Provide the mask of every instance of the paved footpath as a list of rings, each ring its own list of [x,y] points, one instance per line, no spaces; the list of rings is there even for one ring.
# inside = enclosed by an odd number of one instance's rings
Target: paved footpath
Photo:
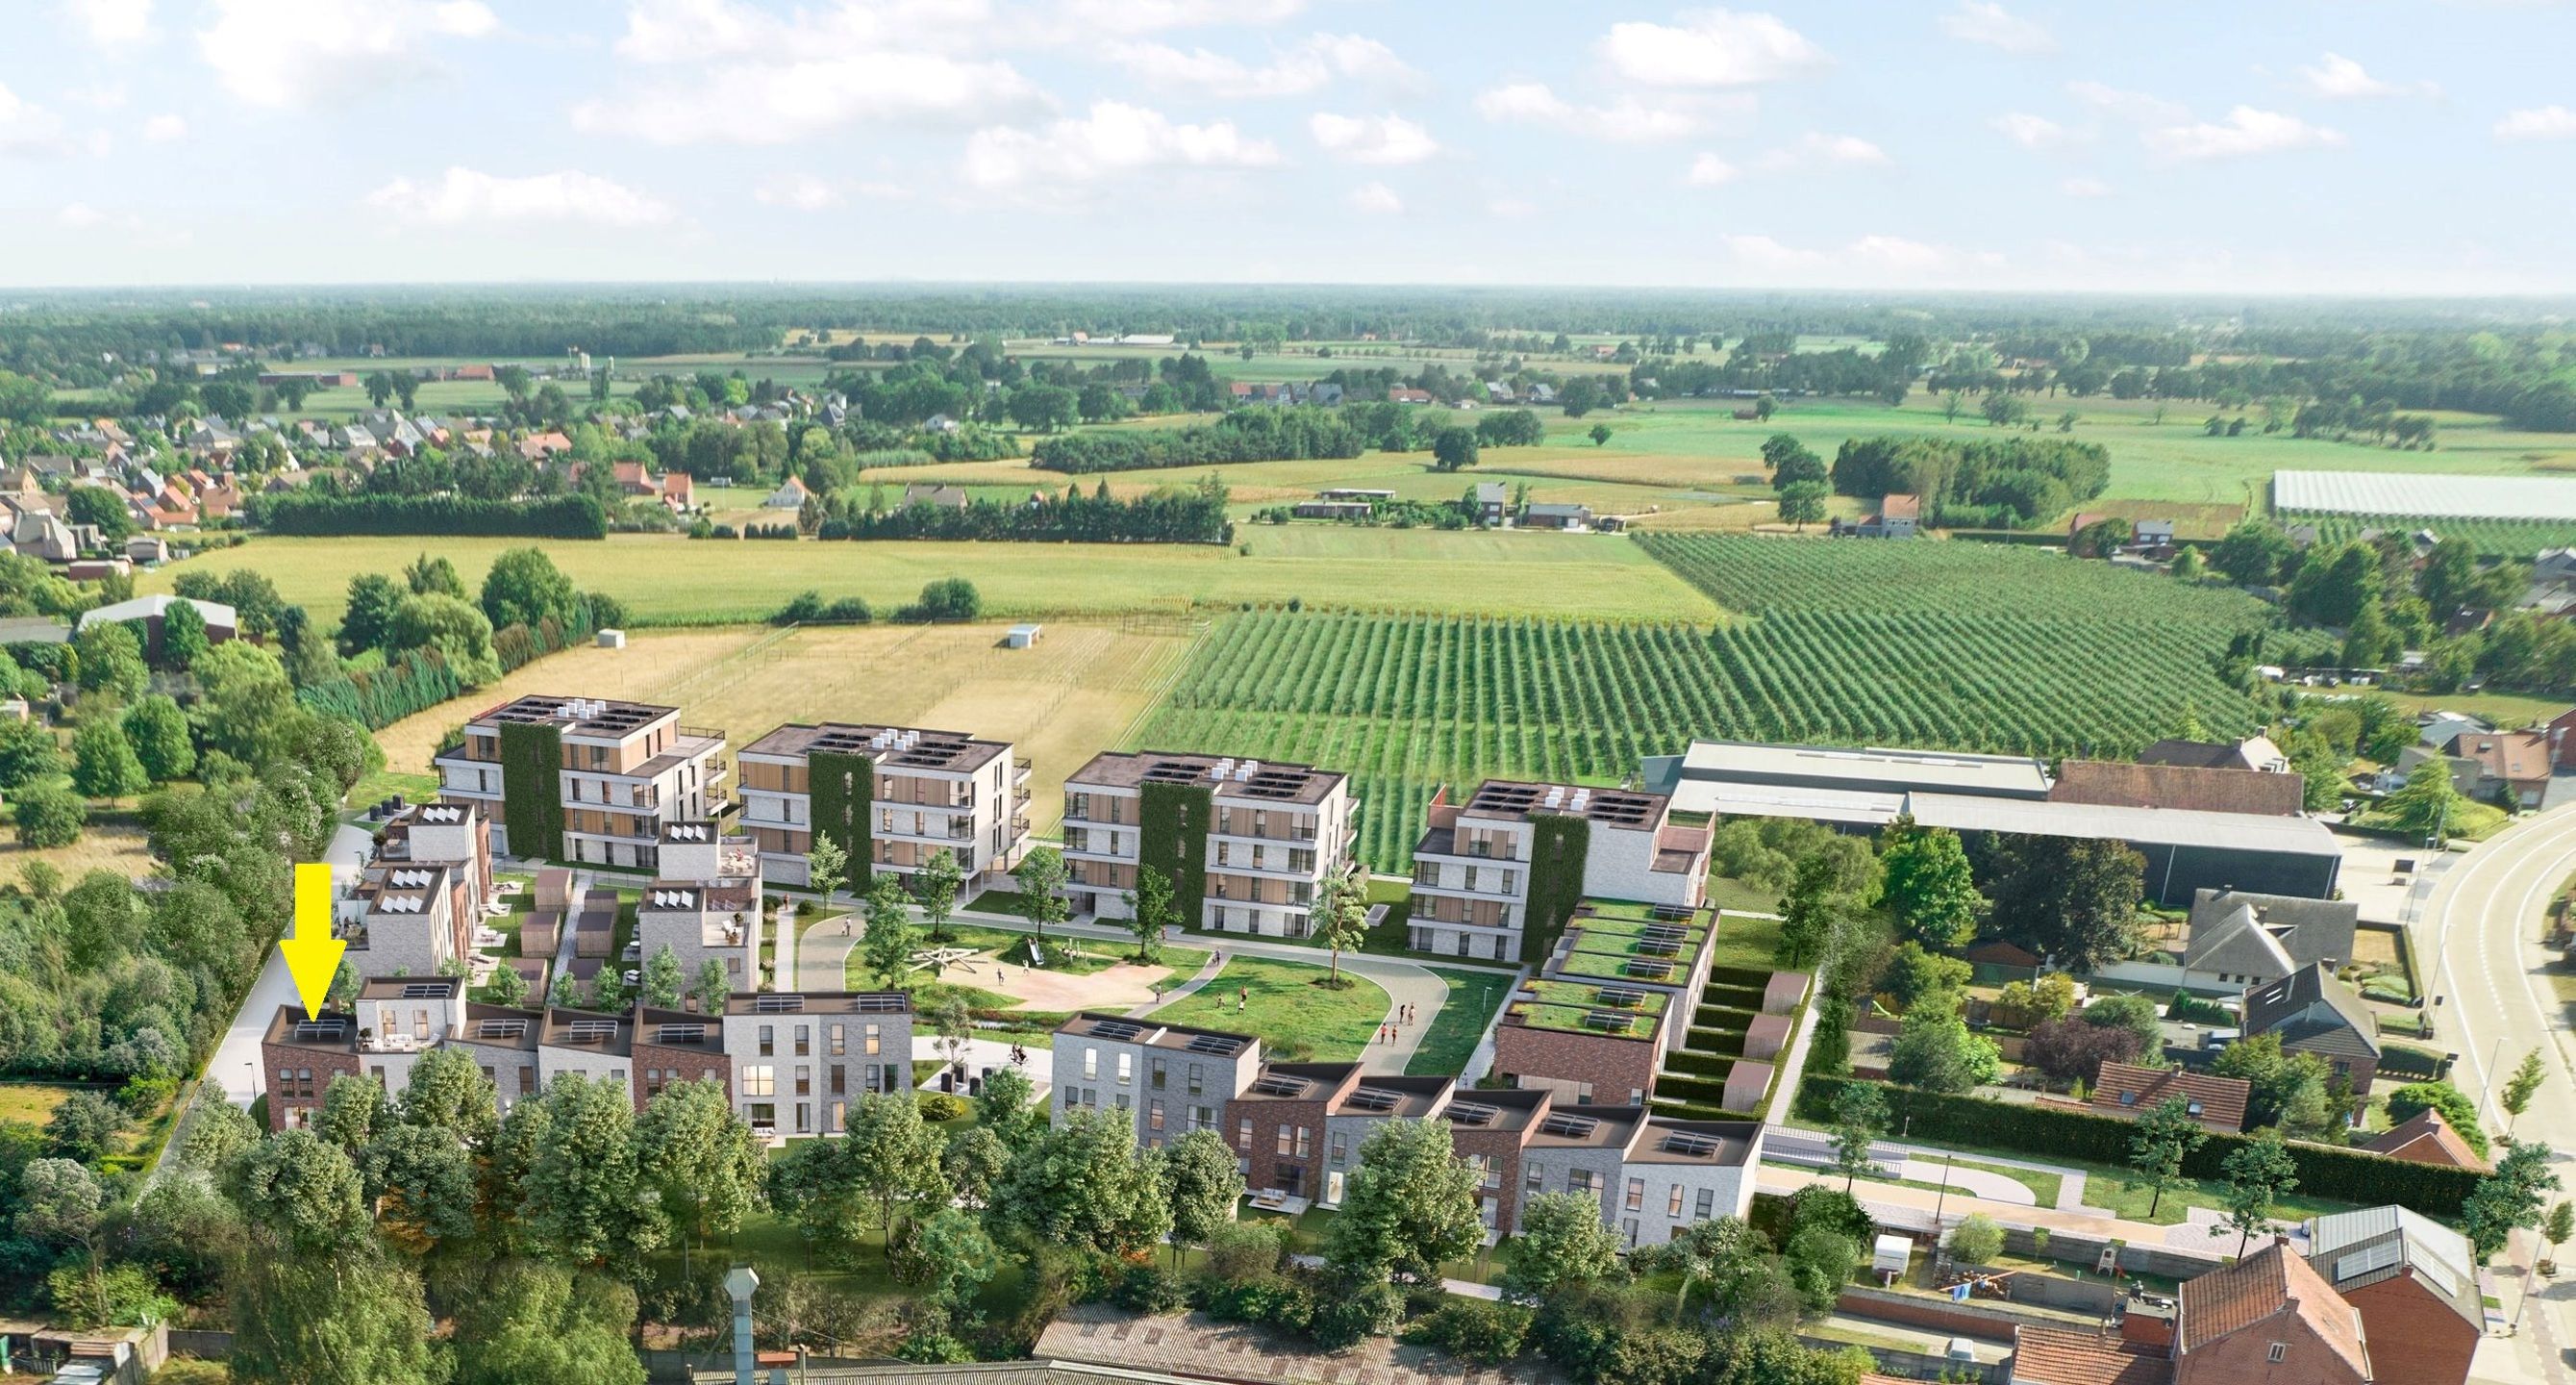
[[[1366,954],[1344,953],[1341,970],[1379,985],[1388,994],[1390,1023],[1404,1005],[1413,1007],[1413,1022],[1402,1025],[1393,1044],[1370,1043],[1360,1060],[1370,1072],[1401,1073],[1419,1050],[1424,1034],[1447,1001],[1448,985],[1432,968],[1409,961]],[[836,916],[826,916],[802,941],[799,951],[799,985],[810,990],[842,989],[845,983],[847,958],[864,937],[864,924],[854,921],[849,936],[841,934]],[[1186,933],[1176,944],[1213,951],[1210,965],[1184,989],[1166,996],[1164,1003],[1206,983],[1227,957],[1252,957],[1326,966],[1330,954],[1317,948],[1232,934]],[[1023,933],[1036,931],[1030,921],[1019,916],[960,909],[954,919],[984,927]],[[1123,927],[1093,923],[1055,924],[1053,931],[1091,941],[1127,942],[1134,935]],[[1498,968],[1462,967],[1457,970],[1502,971]],[[1471,1060],[1468,1076],[1476,1075],[1479,1065]]]

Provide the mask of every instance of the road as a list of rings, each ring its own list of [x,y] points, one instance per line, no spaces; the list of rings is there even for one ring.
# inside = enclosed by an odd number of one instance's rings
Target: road
[[[2576,1061],[2545,969],[2552,956],[2538,941],[2547,900],[2576,867],[2576,807],[2561,807],[2516,824],[2460,858],[2433,887],[2421,917],[2412,924],[2418,954],[2436,956],[2431,990],[2443,1000],[2434,1013],[2444,1048],[2460,1054],[2453,1081],[2481,1105],[2491,1130],[2502,1130],[2511,1118],[2496,1107],[2496,1089],[2531,1050],[2543,1053],[2550,1074],[2512,1130],[2518,1138],[2549,1143],[2570,1195],[2576,1195]],[[2562,1288],[2544,1288],[2530,1310],[2522,1334],[2510,1344],[2522,1378],[2570,1381],[2562,1345],[2576,1340],[2568,1314],[2576,1305],[2576,1282],[2561,1279]],[[2515,1312],[2535,1245],[2522,1238],[2494,1270],[2508,1313]],[[2489,1376],[2487,1352],[2481,1352],[2479,1379]]]

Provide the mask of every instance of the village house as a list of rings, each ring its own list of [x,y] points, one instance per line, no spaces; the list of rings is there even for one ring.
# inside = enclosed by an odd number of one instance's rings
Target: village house
[[[2285,1053],[2314,1053],[2326,1062],[2332,1073],[2349,1079],[2357,1100],[2369,1096],[2381,1051],[2374,1020],[2356,993],[2339,980],[2323,962],[2303,967],[2282,980],[2249,988],[2244,997],[2243,1032],[2248,1038],[2277,1033]]]
[[[2353,901],[2314,900],[2206,887],[2196,892],[2191,908],[2185,956],[2186,984],[2212,989],[2256,986],[2279,980],[2307,966],[2321,964],[2330,970],[2352,961],[2359,906]]]

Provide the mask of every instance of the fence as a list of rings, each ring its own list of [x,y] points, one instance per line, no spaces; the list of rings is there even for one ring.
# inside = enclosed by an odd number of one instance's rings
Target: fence
[[[1959,1361],[1927,1353],[1872,1345],[1864,1347],[1874,1359],[1876,1374],[1904,1380],[1941,1381],[1968,1381],[1978,1385],[2010,1385],[2010,1368],[2004,1363],[1982,1363]],[[1801,1340],[1810,1347],[1827,1351],[1841,1350],[1850,1344],[1802,1334]]]

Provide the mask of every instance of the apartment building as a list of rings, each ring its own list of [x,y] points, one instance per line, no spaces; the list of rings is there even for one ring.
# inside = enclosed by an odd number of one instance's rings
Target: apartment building
[[[541,1088],[538,1038],[546,1012],[467,1003],[460,978],[386,978],[365,981],[354,1008],[328,1009],[308,1019],[298,1006],[281,1006],[262,1035],[261,1064],[272,1130],[309,1126],[334,1076],[371,1077],[395,1092],[405,1086],[420,1056],[433,1048],[453,1045],[467,1051],[494,1086],[500,1110]]]
[[[724,1029],[719,1016],[638,1006],[629,1048],[635,1074],[635,1099],[639,1111],[666,1088],[677,1083],[700,1081],[715,1083],[731,1095],[732,1068],[724,1049]]]
[[[1249,1086],[1262,1065],[1259,1039],[1249,1036],[1136,1020],[1113,1014],[1077,1012],[1056,1030],[1052,1062],[1051,1117],[1059,1121],[1075,1108],[1113,1110],[1132,1121],[1140,1147],[1153,1148],[1197,1129],[1221,1128],[1228,1104]]]
[[[1015,868],[1028,847],[1027,789],[1032,767],[1006,742],[976,739],[964,733],[884,726],[831,723],[782,725],[739,752],[742,816],[766,879],[797,886],[811,885],[805,858],[817,829],[849,852],[853,887],[874,869],[912,876],[938,854],[953,854],[973,893]]]
[[[1426,830],[1416,846],[1409,944],[1416,950],[1468,958],[1536,961],[1552,946],[1574,900],[1581,897],[1696,910],[1702,900],[1712,835],[1707,827],[1674,824],[1669,796],[1625,790],[1488,780],[1463,802],[1452,802],[1445,786],[1431,799]],[[1553,826],[1574,820],[1584,825],[1580,833]],[[1531,918],[1534,897],[1548,917]]]
[[[864,1095],[911,1091],[914,1021],[910,997],[902,992],[761,992],[731,995],[721,1018],[721,1046],[730,1068],[729,1088],[737,1110],[756,1132],[768,1137],[845,1133],[849,1107]]]
[[[522,697],[469,718],[462,739],[433,756],[445,799],[480,803],[492,824],[492,846],[496,852],[639,869],[656,868],[663,824],[710,819],[723,803],[725,738],[718,732],[681,726],[676,707],[609,700],[544,695]]]
[[[364,982],[353,1007],[357,1024],[356,1047],[364,1072],[389,1091],[398,1092],[407,1086],[415,1063],[465,1022],[467,982],[461,977],[379,978]]]
[[[1069,902],[1074,912],[1106,919],[1133,918],[1130,900],[1140,865],[1151,861],[1173,878],[1177,902],[1201,930],[1300,938],[1311,933],[1310,909],[1316,890],[1326,878],[1349,871],[1355,806],[1345,775],[1303,765],[1162,752],[1097,755],[1067,780],[1064,830]],[[1171,805],[1155,825],[1146,824],[1149,799]]]
[[[724,966],[736,991],[756,990],[764,931],[761,867],[749,837],[724,837],[717,822],[703,820],[664,824],[660,831],[658,876],[641,894],[636,913],[640,957],[648,962],[669,946],[691,983],[704,962],[713,958]]]
[[[386,866],[443,864],[458,867],[463,885],[472,900],[488,899],[493,885],[488,817],[478,803],[441,801],[411,805],[378,829],[372,862]]]
[[[466,867],[444,862],[419,865],[380,862],[363,869],[357,886],[334,906],[334,933],[348,944],[347,959],[364,975],[434,977],[452,960],[468,955],[481,905]]]

